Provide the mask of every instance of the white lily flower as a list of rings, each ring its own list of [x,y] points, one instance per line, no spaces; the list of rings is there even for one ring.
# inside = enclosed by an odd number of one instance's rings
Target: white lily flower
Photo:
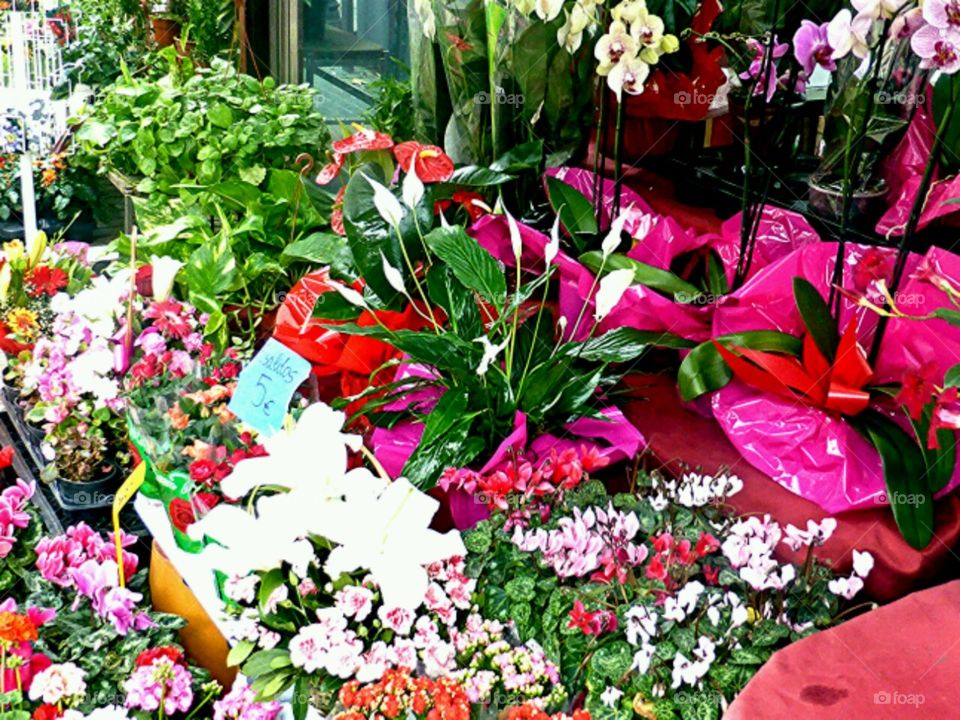
[[[618,217],[612,220],[610,226],[608,233],[602,242],[601,247],[602,254],[604,258],[608,257],[620,246],[624,226],[628,218],[628,213],[621,213]]]
[[[150,263],[152,270],[152,285],[154,298],[159,301],[167,300],[171,295],[175,278],[180,268],[183,267],[183,263],[171,257],[159,257],[155,255],[151,257]]]
[[[438,501],[420,491],[404,479],[392,481],[378,497],[364,496],[350,500],[345,511],[333,519],[323,535],[339,546],[332,550],[325,565],[326,572],[332,578],[363,568],[369,570],[381,590],[383,605],[413,610],[421,604],[428,586],[428,577],[424,566],[456,555],[465,555],[466,551],[459,533],[455,531],[442,534],[428,528],[439,505]]]
[[[424,185],[418,176],[415,167],[416,153],[411,155],[410,164],[402,185],[402,194],[404,202],[410,210],[415,211],[425,192]]]
[[[382,184],[364,174],[362,176],[370,185],[374,192],[373,202],[378,214],[388,223],[393,226],[398,226],[405,214],[404,208],[394,195]]]
[[[244,459],[237,463],[232,473],[221,481],[221,489],[228,498],[242,498],[257,486],[266,484],[277,485],[294,490],[304,487],[314,489],[320,486],[327,489],[330,497],[342,496],[348,450],[358,450],[363,440],[358,436],[341,432],[346,416],[322,403],[314,403],[305,409],[295,426],[261,439],[268,455]],[[324,457],[324,463],[316,463],[316,457]]]
[[[506,347],[508,340],[504,340],[502,344],[498,345],[492,344],[486,335],[473,339],[473,341],[482,345],[484,354],[477,369],[477,375],[482,376],[486,374],[491,364]]]
[[[507,211],[504,211],[508,224],[512,251],[518,263],[521,256],[523,247],[522,238],[518,224],[511,214]]]
[[[619,302],[629,287],[633,284],[634,278],[633,270],[627,268],[612,271],[601,279],[595,297],[595,305],[594,318],[598,323],[611,312]]]
[[[551,229],[550,242],[544,247],[544,256],[545,266],[549,267],[557,256],[559,252],[560,240],[559,232],[560,218],[558,214]]]
[[[403,280],[402,273],[396,268],[391,265],[383,252],[381,250],[382,267],[385,278],[390,286],[395,290],[405,296],[408,296]]]
[[[338,282],[332,282],[327,283],[346,300],[351,304],[368,310],[368,304],[361,293]]]

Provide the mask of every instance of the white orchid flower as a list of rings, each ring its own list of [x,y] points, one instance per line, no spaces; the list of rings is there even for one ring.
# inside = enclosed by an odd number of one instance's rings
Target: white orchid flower
[[[630,33],[626,25],[620,21],[615,21],[610,24],[609,31],[598,40],[594,50],[594,54],[599,63],[596,71],[599,76],[606,76],[625,57],[635,57],[639,49],[638,43]]]
[[[159,257],[155,255],[151,257],[150,263],[152,270],[152,285],[154,298],[159,301],[164,301],[170,298],[176,276],[183,263],[171,257]]]
[[[424,184],[417,175],[415,165],[416,153],[412,153],[410,161],[410,165],[402,185],[402,193],[403,201],[410,210],[415,212],[418,205],[424,196],[425,190]]]
[[[534,9],[538,17],[545,22],[551,22],[558,16],[563,7],[564,0],[535,0]]]
[[[394,195],[382,184],[362,173],[362,177],[369,183],[374,192],[373,202],[378,214],[389,224],[396,227],[403,219],[405,212],[403,207]]]
[[[607,84],[616,94],[618,102],[622,101],[622,93],[625,92],[631,95],[637,95],[642,93],[644,89],[644,84],[650,73],[649,65],[639,57],[625,56],[615,65],[609,71],[607,75]]]
[[[832,59],[839,59],[851,53],[865,61],[870,56],[870,50],[868,38],[873,22],[870,17],[860,14],[854,17],[849,9],[843,8],[829,23],[827,29],[827,43],[833,48]]]
[[[612,271],[601,279],[595,297],[595,305],[594,318],[598,323],[609,314],[620,301],[628,288],[633,284],[634,278],[633,270],[624,268]]]
[[[384,605],[413,610],[421,604],[428,586],[427,574],[424,566],[457,555],[465,555],[466,551],[459,533],[455,531],[442,534],[428,528],[440,503],[416,488],[405,479],[401,478],[392,482],[376,497],[366,495],[349,500],[346,510],[335,517],[323,535],[338,545],[331,552],[325,565],[326,572],[332,578],[360,569],[368,569],[381,590]]]

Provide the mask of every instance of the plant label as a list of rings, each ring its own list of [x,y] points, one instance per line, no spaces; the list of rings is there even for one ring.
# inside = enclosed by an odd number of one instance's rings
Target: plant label
[[[239,419],[266,437],[281,429],[294,392],[309,375],[311,366],[308,361],[279,342],[271,338],[240,373],[238,385],[228,407]]]

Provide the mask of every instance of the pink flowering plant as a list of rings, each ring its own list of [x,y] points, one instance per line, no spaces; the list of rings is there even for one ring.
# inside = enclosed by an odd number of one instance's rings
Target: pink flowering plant
[[[42,532],[42,527],[37,518],[36,510],[30,501],[35,492],[35,485],[17,479],[0,489],[0,593],[9,593],[25,586],[29,579],[36,558],[35,547]],[[0,466],[4,461],[4,456],[12,453],[12,448],[0,449]]]
[[[496,513],[465,534],[467,576],[477,578],[476,607],[481,616],[508,625],[520,640],[543,649],[546,660],[561,671],[558,681],[572,698],[585,693],[585,707],[595,717],[631,719],[635,707],[645,707],[658,719],[700,720],[720,717],[723,704],[730,701],[776,649],[833,623],[846,611],[841,608],[862,589],[873,563],[869,554],[854,551],[852,574],[840,577],[816,560],[813,553],[835,530],[836,520],[782,527],[766,517],[734,518],[725,511],[725,500],[743,485],[731,475],[703,476],[692,472],[676,480],[640,472],[629,494],[611,495],[598,480],[588,480],[563,494],[532,500],[519,493],[507,499],[513,511]],[[801,566],[780,562],[775,554],[781,545],[805,556]]]

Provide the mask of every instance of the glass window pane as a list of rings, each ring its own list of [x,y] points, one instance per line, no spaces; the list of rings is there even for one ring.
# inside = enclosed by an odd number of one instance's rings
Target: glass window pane
[[[409,51],[406,0],[301,0],[302,36],[302,79],[319,91],[319,109],[330,122],[359,122],[377,94],[375,81],[384,76],[406,77]]]

